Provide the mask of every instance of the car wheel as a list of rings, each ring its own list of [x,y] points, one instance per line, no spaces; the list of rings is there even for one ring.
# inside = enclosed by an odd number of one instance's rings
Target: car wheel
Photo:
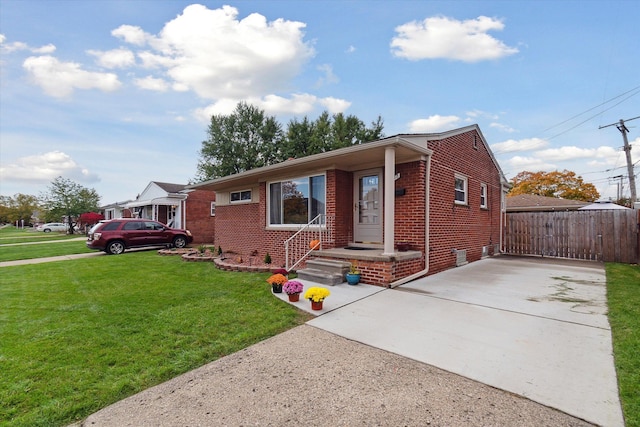
[[[48,233],[51,232],[51,229],[44,229],[43,231],[44,233]]]
[[[177,248],[184,248],[187,244],[187,242],[184,236],[178,236],[174,238],[173,242],[173,246]]]
[[[110,254],[115,255],[121,254],[124,252],[125,248],[123,241],[119,241],[115,240],[117,241],[113,241],[108,244],[106,252]]]

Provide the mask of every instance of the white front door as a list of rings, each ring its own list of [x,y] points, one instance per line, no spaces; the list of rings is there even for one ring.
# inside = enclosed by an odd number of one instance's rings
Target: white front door
[[[383,220],[382,216],[383,210],[382,201],[383,177],[381,168],[375,170],[363,171],[354,173],[354,243],[370,243],[381,244],[383,235],[382,228]]]

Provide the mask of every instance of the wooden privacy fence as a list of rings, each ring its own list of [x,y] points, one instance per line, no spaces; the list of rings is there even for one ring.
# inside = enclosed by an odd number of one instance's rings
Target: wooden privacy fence
[[[640,210],[586,210],[584,211],[558,212],[535,212],[507,213],[506,218],[504,252],[508,254],[533,255],[611,262],[638,263],[640,257],[638,231],[640,219]]]

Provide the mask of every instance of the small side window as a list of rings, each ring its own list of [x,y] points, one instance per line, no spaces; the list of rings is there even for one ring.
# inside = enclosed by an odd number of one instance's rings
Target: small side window
[[[210,214],[211,216],[215,216],[215,210],[216,206],[215,202],[211,202]]]
[[[455,203],[465,205],[468,203],[468,195],[467,186],[468,182],[467,177],[456,173],[455,178]]]
[[[232,192],[230,194],[230,202],[232,203],[243,202],[251,201],[252,197],[252,193],[251,190],[242,190],[244,191],[240,191]]]
[[[480,207],[485,209],[488,207],[487,202],[487,184],[483,183],[481,183],[480,192]]]

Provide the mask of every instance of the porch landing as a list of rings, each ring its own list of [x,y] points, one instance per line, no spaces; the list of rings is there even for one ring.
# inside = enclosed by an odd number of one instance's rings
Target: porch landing
[[[383,249],[379,248],[349,247],[341,248],[325,249],[314,251],[312,256],[319,258],[332,258],[353,261],[371,261],[384,262],[403,261],[422,258],[423,254],[421,251],[413,251],[397,252],[393,255],[383,255]]]
[[[310,255],[310,260],[347,261],[351,264],[356,264],[361,276],[361,282],[372,285],[387,287],[398,280],[419,272],[423,270],[425,260],[422,251],[413,251],[397,252],[393,254],[384,254],[382,248],[354,248],[346,247],[342,248],[323,249],[315,251]]]

